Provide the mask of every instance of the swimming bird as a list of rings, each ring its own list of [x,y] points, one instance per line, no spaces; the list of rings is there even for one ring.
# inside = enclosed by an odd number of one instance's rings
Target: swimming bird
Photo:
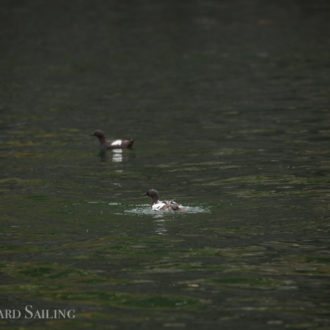
[[[110,149],[128,149],[132,148],[134,141],[135,140],[127,139],[121,139],[107,140],[106,141],[105,136],[103,131],[98,129],[93,134],[92,132],[91,136],[96,136],[99,140],[101,148],[101,149],[105,150]]]
[[[160,201],[159,199],[159,195],[158,191],[154,189],[151,189],[147,191],[145,195],[146,195],[152,198],[152,210],[161,211],[174,211],[185,212],[186,210],[180,205],[174,201],[173,200],[165,201]]]

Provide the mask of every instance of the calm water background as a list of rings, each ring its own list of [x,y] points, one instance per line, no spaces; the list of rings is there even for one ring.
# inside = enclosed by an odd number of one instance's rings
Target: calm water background
[[[0,326],[67,329],[72,328],[147,329],[330,329],[329,175],[330,7],[329,1],[242,1],[159,1],[82,1],[0,0],[1,149],[0,308],[22,308],[29,303],[35,308],[76,308],[76,320],[0,320]],[[97,139],[88,135],[96,128],[102,128],[109,137],[133,137],[136,141],[135,150],[99,157]],[[191,213],[158,215],[149,211],[150,201],[141,195],[151,187],[158,189],[164,198],[172,198],[190,207]]]

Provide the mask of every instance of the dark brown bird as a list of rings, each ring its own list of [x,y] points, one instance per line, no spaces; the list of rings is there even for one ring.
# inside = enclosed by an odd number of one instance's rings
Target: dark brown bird
[[[106,140],[105,137],[104,132],[101,130],[96,130],[95,132],[90,135],[92,136],[96,136],[99,140],[101,148],[101,149],[105,150],[110,149],[128,149],[132,148],[134,141],[135,140],[127,139],[122,139]]]
[[[167,201],[160,201],[159,199],[159,195],[158,191],[154,189],[151,189],[147,191],[145,195],[146,195],[152,198],[152,210],[159,211],[174,211],[185,212],[186,210],[180,205],[179,204],[172,200]]]

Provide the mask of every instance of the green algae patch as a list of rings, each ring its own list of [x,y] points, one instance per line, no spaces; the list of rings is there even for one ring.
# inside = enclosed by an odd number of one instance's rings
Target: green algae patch
[[[30,252],[39,252],[42,248],[35,246],[26,246],[14,245],[8,244],[10,245],[6,245],[0,246],[0,252],[5,254],[14,253],[20,253],[25,252],[23,253]]]
[[[34,194],[36,195],[31,195],[27,196],[27,198],[32,200],[35,201],[46,201],[50,200],[50,196],[46,195],[38,195]]]
[[[46,279],[53,280],[51,279],[70,278],[75,278],[77,281],[78,279],[87,277],[91,275],[86,272],[78,269],[62,269],[64,268],[60,267],[57,269],[50,267],[40,266],[34,267],[36,266],[32,266],[28,268],[19,272],[21,274],[27,277],[41,278]]]
[[[38,146],[41,144],[36,142],[30,141],[23,141],[25,142],[19,141],[6,141],[8,142],[4,143],[5,145],[13,147],[23,147]]]
[[[276,282],[272,280],[264,278],[245,278],[235,277],[232,277],[228,278],[224,278],[212,279],[209,283],[214,283],[219,285],[234,286],[250,287],[257,288],[272,288],[276,286]]]
[[[26,269],[19,271],[19,273],[25,276],[32,277],[42,277],[49,276],[53,271],[54,270],[50,267],[47,267],[43,266],[37,267],[31,266]]]
[[[68,267],[68,266],[55,263],[40,263],[36,264],[28,263],[8,263],[2,265],[1,270],[3,272],[14,278],[24,278],[25,280],[36,281],[43,281],[43,283],[51,282],[54,280],[73,280],[77,282],[84,281],[100,280],[104,278],[102,278],[96,274],[92,272],[85,271],[80,269]]]
[[[42,181],[39,179],[26,179],[15,177],[11,177],[13,178],[8,178],[0,179],[0,184],[8,184],[25,185],[38,185],[42,184]]]
[[[260,186],[267,185],[271,186],[276,185],[280,187],[281,184],[301,185],[320,184],[324,184],[329,183],[330,179],[327,177],[301,177],[293,175],[252,175],[248,176],[244,176],[232,177],[224,179],[212,181],[204,184],[205,186],[212,185],[239,184],[251,184]]]
[[[251,149],[233,148],[223,148],[214,152],[213,151],[213,155],[218,156],[227,156],[238,155],[253,154],[259,152],[263,150]]]
[[[326,257],[306,257],[306,262],[311,263],[330,263],[330,258]]]
[[[140,295],[116,292],[88,292],[64,292],[52,293],[51,296],[53,300],[81,302],[98,303],[104,305],[114,307],[124,307],[148,309],[196,309],[200,308],[206,304],[206,302],[199,299],[188,297],[181,297],[166,295]]]

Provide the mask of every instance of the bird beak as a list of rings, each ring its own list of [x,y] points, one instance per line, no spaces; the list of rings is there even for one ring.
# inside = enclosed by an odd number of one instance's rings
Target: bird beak
[[[91,133],[90,136],[94,136],[94,133]]]

